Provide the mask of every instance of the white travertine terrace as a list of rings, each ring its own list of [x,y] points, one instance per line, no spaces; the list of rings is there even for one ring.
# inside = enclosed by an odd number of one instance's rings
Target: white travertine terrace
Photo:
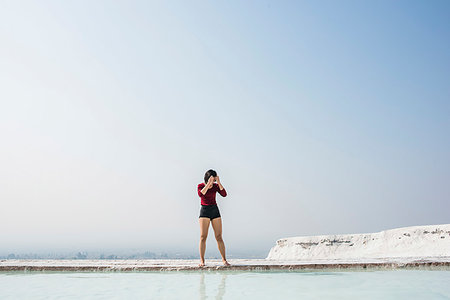
[[[430,257],[426,259],[411,258],[369,259],[332,259],[298,260],[293,261],[287,260],[245,259],[229,259],[230,266],[224,267],[219,259],[206,260],[206,267],[200,268],[198,266],[199,260],[183,260],[179,259],[167,260],[152,259],[134,260],[129,259],[111,260],[93,260],[89,259],[73,260],[52,259],[48,260],[44,259],[8,259],[0,260],[0,272],[5,271],[58,271],[79,272],[83,271],[94,272],[118,272],[151,271],[216,270],[237,270],[246,271],[255,270],[259,271],[270,270],[283,270],[287,271],[296,270],[324,270],[347,269],[392,269],[403,268],[426,269],[441,269],[448,270],[450,267],[450,257]]]
[[[450,224],[444,224],[440,225],[434,225],[403,227],[374,233],[354,234],[325,235],[283,238],[276,241],[276,245],[271,249],[266,259],[279,261],[288,260],[307,261],[316,260],[339,260],[352,259],[361,261],[365,261],[369,259],[404,258],[441,258],[450,257]]]

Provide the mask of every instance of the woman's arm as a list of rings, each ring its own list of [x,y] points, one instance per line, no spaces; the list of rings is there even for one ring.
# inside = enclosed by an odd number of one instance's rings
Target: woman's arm
[[[223,197],[226,197],[227,196],[227,192],[226,191],[222,185],[220,181],[220,180],[219,176],[216,176],[216,180],[218,184],[219,188],[219,192],[218,190],[219,194]]]
[[[219,186],[220,190],[223,190],[224,188],[221,183],[220,180],[219,176],[216,176],[215,178]]]
[[[207,191],[211,186],[210,187],[207,183],[204,188],[200,191],[203,195],[205,195]]]
[[[207,184],[205,186],[200,192],[204,195],[205,195],[208,189],[209,189],[213,186],[214,178],[212,175],[208,180]]]
[[[221,190],[225,189],[224,188],[220,182],[217,182],[220,189]]]

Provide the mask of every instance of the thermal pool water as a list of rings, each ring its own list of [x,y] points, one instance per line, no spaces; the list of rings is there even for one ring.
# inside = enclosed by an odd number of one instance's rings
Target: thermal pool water
[[[450,270],[390,270],[388,271],[341,271],[331,272],[320,271],[316,272],[296,271],[180,271],[142,272],[34,272],[0,272],[0,299],[195,299],[337,299],[450,299]]]

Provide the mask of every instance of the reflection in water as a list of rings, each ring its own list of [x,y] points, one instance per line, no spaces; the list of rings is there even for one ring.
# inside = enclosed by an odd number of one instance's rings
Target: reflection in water
[[[219,299],[219,300],[223,299],[224,293],[225,295],[226,279],[227,275],[226,274],[222,274],[222,276],[220,282],[218,286],[216,297],[215,299]],[[206,292],[205,277],[205,273],[202,272],[200,278],[199,294],[201,300],[207,299]]]

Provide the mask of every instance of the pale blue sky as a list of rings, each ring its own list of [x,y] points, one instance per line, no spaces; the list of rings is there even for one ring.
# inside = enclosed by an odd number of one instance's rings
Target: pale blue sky
[[[306,235],[374,232],[395,227],[448,223],[450,219],[450,37],[449,1],[163,1],[147,3],[143,1],[1,1],[0,8],[0,197],[3,210],[0,251],[70,248],[75,250],[112,248],[171,249],[197,253],[199,200],[196,189],[207,169],[216,169],[229,196],[217,198],[223,221],[223,234],[229,255],[241,251],[267,253],[277,238]],[[215,256],[218,252],[211,229],[206,252]]]

